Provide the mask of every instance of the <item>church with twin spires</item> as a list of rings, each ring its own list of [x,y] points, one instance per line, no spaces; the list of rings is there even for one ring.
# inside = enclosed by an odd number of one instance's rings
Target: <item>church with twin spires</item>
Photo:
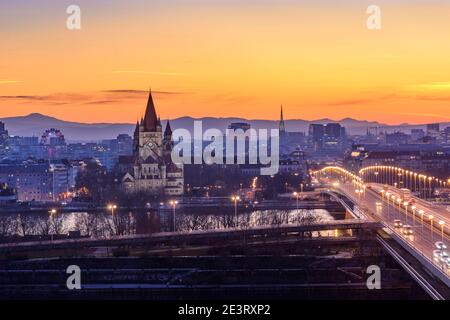
[[[133,162],[129,167],[128,172],[122,177],[122,184],[126,193],[143,193],[156,196],[181,196],[184,192],[184,175],[183,164],[176,164],[172,162],[171,154],[174,144],[172,138],[172,131],[169,120],[167,123],[163,134],[160,118],[157,115],[151,91],[150,90],[145,115],[137,122],[134,134],[133,154],[132,158]]]

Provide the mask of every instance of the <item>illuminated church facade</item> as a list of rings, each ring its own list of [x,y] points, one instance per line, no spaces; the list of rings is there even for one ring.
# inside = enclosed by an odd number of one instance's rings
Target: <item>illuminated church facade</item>
[[[171,153],[173,148],[172,131],[169,120],[167,123],[163,134],[160,118],[157,115],[151,91],[150,90],[145,115],[137,122],[134,134],[133,155],[133,164],[122,179],[122,183],[123,187],[127,193],[143,193],[151,195],[181,196],[184,192],[184,173],[183,164],[174,164],[171,158]]]

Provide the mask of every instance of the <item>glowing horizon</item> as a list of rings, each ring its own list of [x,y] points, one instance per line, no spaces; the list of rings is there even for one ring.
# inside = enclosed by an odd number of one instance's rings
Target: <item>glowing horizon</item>
[[[0,53],[0,118],[39,113],[65,120],[89,123],[108,122],[133,123],[143,114],[149,87],[154,91],[157,110],[162,118],[195,117],[229,117],[276,120],[279,116],[279,105],[283,105],[286,119],[315,120],[325,118],[336,120],[351,118],[388,124],[450,122],[450,44],[448,40],[450,3],[442,1],[377,1],[382,11],[382,30],[372,32],[365,27],[369,2],[348,0],[336,4],[325,0],[313,1],[273,0],[253,1],[157,0],[151,1],[135,0],[125,3],[117,0],[77,1],[82,10],[82,31],[70,31],[65,28],[67,1],[36,0],[31,4],[24,1],[0,5],[0,35],[3,47]]]

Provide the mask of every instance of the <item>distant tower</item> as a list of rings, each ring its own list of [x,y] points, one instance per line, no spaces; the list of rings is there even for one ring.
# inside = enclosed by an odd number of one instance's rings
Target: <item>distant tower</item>
[[[174,145],[174,143],[172,139],[172,130],[170,125],[170,121],[168,119],[167,124],[164,132],[163,143],[163,155],[166,160],[166,161],[170,159],[172,150]]]
[[[280,135],[284,135],[286,133],[285,126],[283,111],[283,106],[281,106],[280,119],[279,123],[279,127]]]

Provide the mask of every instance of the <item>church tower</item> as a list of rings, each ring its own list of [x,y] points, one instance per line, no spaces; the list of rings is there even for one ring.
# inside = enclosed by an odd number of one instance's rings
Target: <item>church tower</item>
[[[134,166],[132,172],[129,172],[123,177],[122,182],[126,191],[130,193],[143,192],[152,195],[164,195],[179,196],[183,194],[184,186],[184,173],[182,164],[176,165],[172,163],[171,154],[173,148],[172,131],[169,121],[167,125],[163,136],[161,120],[157,115],[152,94],[150,90],[144,116],[136,124],[134,135],[133,153],[134,157]]]
[[[172,137],[172,131],[169,119],[167,122],[167,124],[164,132],[163,143],[163,155],[165,159],[169,159],[170,156],[171,158],[171,153],[173,149],[174,143]]]
[[[162,130],[160,121],[156,114],[156,112],[151,91],[150,90],[146,109],[139,135],[139,157],[143,160],[145,160],[151,156],[151,157],[155,158],[162,157]]]

